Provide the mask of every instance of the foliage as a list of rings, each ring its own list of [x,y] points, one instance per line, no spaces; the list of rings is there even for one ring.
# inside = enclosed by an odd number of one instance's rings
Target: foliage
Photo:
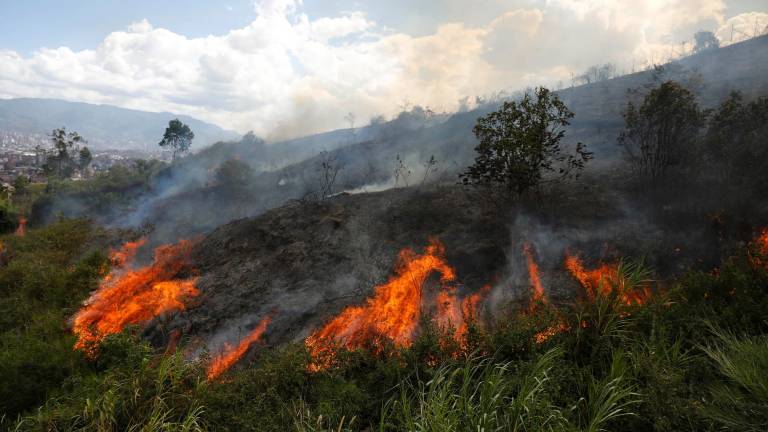
[[[124,430],[199,432],[207,430],[203,418],[205,411],[199,403],[199,395],[205,383],[197,377],[197,364],[186,362],[180,353],[163,357],[152,358],[134,336],[132,346],[146,354],[132,357],[135,361],[109,368],[99,380],[86,380],[76,383],[72,392],[64,396],[50,399],[37,413],[20,419],[15,430],[36,430],[101,431]],[[118,334],[118,338],[128,336]]]
[[[733,92],[709,118],[704,138],[705,164],[709,172],[714,173],[720,182],[726,182],[737,187],[761,187],[768,180],[765,163],[768,158],[768,148],[764,144],[764,138],[768,132],[768,98],[764,97],[746,103],[740,92]]]
[[[713,32],[709,31],[700,31],[694,34],[694,52],[700,52],[713,49],[719,48],[720,42]]]
[[[768,427],[768,366],[768,335],[763,335],[748,337],[740,337],[731,332],[712,327],[712,331],[716,339],[702,349],[717,368],[720,374],[725,378],[724,382],[716,384],[711,391],[711,403],[705,407],[704,413],[727,430],[735,430],[749,432],[765,431]]]
[[[121,207],[131,204],[135,198],[146,192],[151,186],[158,174],[162,171],[166,164],[155,160],[151,161],[137,160],[130,166],[118,165],[111,167],[108,171],[99,173],[85,180],[77,181],[49,181],[46,185],[44,190],[29,197],[28,212],[31,226],[39,226],[59,216],[74,217],[68,213],[70,207],[74,207],[74,214],[87,214],[93,218],[115,211]]]
[[[92,158],[90,151],[86,146],[80,147],[80,145],[86,143],[85,139],[76,132],[71,132],[67,133],[66,128],[59,128],[52,131],[51,138],[54,147],[47,152],[46,161],[43,167],[46,174],[50,176],[54,176],[60,179],[65,179],[69,178],[74,174],[76,170],[85,170],[90,163]]]
[[[85,172],[87,168],[90,164],[92,160],[92,154],[88,147],[83,147],[78,151],[78,156],[77,167],[81,172]]]
[[[172,151],[172,157],[175,161],[177,155],[187,153],[190,148],[195,135],[189,127],[189,126],[177,119],[175,119],[170,121],[168,126],[165,131],[162,139],[158,145],[162,148],[170,148]]]
[[[500,431],[545,430],[562,430],[567,422],[561,410],[553,406],[549,397],[551,392],[549,374],[560,354],[556,348],[545,353],[523,371],[516,369],[514,362],[494,363],[489,360],[471,359],[459,366],[445,365],[438,368],[428,380],[419,380],[415,383],[408,381],[402,382],[400,394],[388,401],[384,408],[382,430],[437,431],[492,430]]]
[[[674,168],[681,168],[695,156],[695,146],[703,119],[693,94],[681,85],[672,81],[667,81],[647,94],[639,107],[630,100],[624,113],[626,127],[619,137],[619,143],[624,148],[625,157],[639,178],[655,181],[662,179]]]
[[[253,170],[248,163],[245,162],[238,159],[228,159],[221,164],[215,173],[215,178],[218,183],[227,187],[242,188],[247,187],[253,179]]]
[[[73,338],[66,329],[65,324],[70,314],[95,286],[106,265],[106,258],[98,252],[84,253],[83,247],[86,241],[100,234],[85,221],[66,221],[54,224],[41,230],[30,230],[25,237],[9,236],[2,238],[2,261],[6,262],[0,270],[0,365],[0,412],[11,418],[32,406],[42,403],[49,392],[57,388],[67,379],[83,367],[82,357],[71,350]]]
[[[23,194],[27,191],[27,187],[31,184],[31,180],[28,176],[20,175],[14,179],[13,184],[16,194]]]
[[[464,184],[474,184],[486,186],[501,186],[507,194],[514,193],[519,195],[540,185],[547,175],[553,174],[555,180],[562,180],[578,174],[592,156],[580,142],[576,147],[574,154],[566,153],[560,144],[565,134],[564,129],[574,115],[558,97],[545,88],[541,87],[535,90],[534,94],[526,93],[520,102],[510,101],[504,102],[501,109],[478,119],[474,132],[480,143],[475,149],[478,154],[474,163],[461,177]]]

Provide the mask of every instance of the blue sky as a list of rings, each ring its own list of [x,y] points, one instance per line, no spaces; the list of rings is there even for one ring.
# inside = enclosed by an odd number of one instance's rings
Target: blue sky
[[[0,48],[8,48],[27,54],[38,48],[66,46],[76,50],[92,48],[113,31],[124,28],[133,22],[147,19],[155,25],[191,37],[205,36],[211,34],[223,34],[232,29],[243,27],[256,18],[252,1],[236,0],[225,2],[198,0],[89,0],[85,1],[55,0],[1,0],[0,5]]]
[[[0,47],[27,54],[39,48],[65,46],[75,49],[91,48],[112,31],[123,28],[136,21],[147,19],[156,27],[162,27],[189,37],[226,34],[230,30],[243,27],[256,18],[252,0],[213,1],[208,0],[1,0],[0,5]],[[488,0],[438,1],[432,0],[304,0],[303,10],[311,17],[330,16],[344,11],[363,10],[373,20],[391,29],[414,35],[422,35],[434,30],[441,22],[460,20],[471,25],[476,25],[502,12],[505,8],[504,1]],[[765,0],[728,1],[726,16],[733,16],[740,13],[766,9]],[[532,6],[543,5],[546,1],[533,0],[526,2]]]
[[[753,34],[755,22],[768,26],[768,2],[762,0],[219,0],[0,0],[0,98],[41,97],[107,104],[151,111],[169,111],[193,116],[242,132],[251,130],[271,140],[344,127],[346,113],[354,112],[360,124],[377,115],[394,116],[404,101],[442,111],[456,110],[465,100],[535,85],[568,85],[571,78],[594,64],[614,63],[620,72],[632,67],[667,61],[682,54],[697,29],[714,30],[725,44],[730,43],[730,28],[736,28],[737,39]]]

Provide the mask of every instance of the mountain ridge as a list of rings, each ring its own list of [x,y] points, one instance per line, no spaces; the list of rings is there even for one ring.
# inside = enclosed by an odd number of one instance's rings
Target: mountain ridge
[[[163,133],[168,121],[177,118],[190,126],[195,133],[195,147],[205,147],[218,141],[236,139],[240,134],[187,115],[182,115],[165,112],[151,112],[119,107],[107,104],[96,104],[47,98],[14,98],[0,100],[0,130],[17,133],[36,134],[46,134],[55,128],[62,127],[76,131],[86,138],[91,146],[98,149],[143,150],[155,148]]]

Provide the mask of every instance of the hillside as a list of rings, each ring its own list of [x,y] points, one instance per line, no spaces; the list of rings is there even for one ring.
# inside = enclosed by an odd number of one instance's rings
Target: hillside
[[[0,130],[32,134],[47,134],[55,128],[62,127],[76,131],[86,138],[91,146],[98,149],[140,150],[155,149],[169,121],[177,117],[192,128],[195,134],[195,146],[203,147],[218,141],[237,138],[238,134],[188,116],[165,113],[157,113],[126,109],[108,105],[96,105],[86,103],[47,99],[18,98],[20,99],[0,99]]]

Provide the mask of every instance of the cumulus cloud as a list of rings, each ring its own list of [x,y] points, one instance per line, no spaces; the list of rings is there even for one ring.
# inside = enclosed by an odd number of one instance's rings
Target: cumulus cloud
[[[742,41],[768,31],[768,13],[758,12],[750,12],[737,15],[728,19],[716,30],[715,34],[720,41],[722,45],[726,45]]]
[[[719,37],[732,24],[740,29],[755,17],[749,14],[725,20],[723,0],[551,0],[534,8],[528,0],[511,1],[505,12],[482,25],[446,21],[429,34],[417,36],[395,32],[373,21],[361,10],[310,20],[298,0],[262,0],[254,2],[255,18],[249,25],[219,36],[188,38],[142,20],[109,35],[95,48],[75,52],[67,47],[39,49],[26,58],[11,50],[0,50],[0,97],[54,97],[156,111],[161,110],[192,115],[242,132],[250,130],[273,140],[343,127],[345,113],[352,111],[362,120],[379,114],[394,115],[403,99],[439,110],[454,110],[464,96],[480,95],[542,83],[551,84],[595,63],[659,61],[679,44],[681,27],[691,32],[708,23],[715,23]]]

